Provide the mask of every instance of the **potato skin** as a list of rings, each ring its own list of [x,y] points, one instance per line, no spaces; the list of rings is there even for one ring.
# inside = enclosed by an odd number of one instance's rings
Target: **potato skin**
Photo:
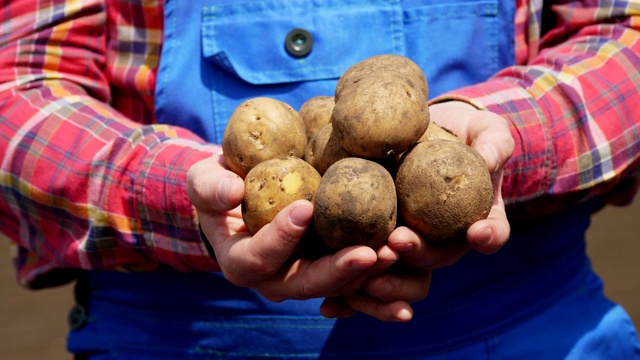
[[[438,139],[443,140],[448,140],[452,141],[463,142],[461,138],[460,138],[450,130],[439,125],[435,122],[431,121],[428,128],[419,141],[436,140]]]
[[[397,73],[411,81],[412,85],[421,91],[425,100],[428,98],[428,86],[426,78],[421,68],[409,58],[403,56],[392,54],[382,54],[367,58],[351,66],[342,74],[337,83],[334,95],[336,102],[341,96],[344,88],[349,87],[353,84],[359,82],[363,77],[382,72],[392,71]]]
[[[398,206],[400,215],[409,227],[416,231],[426,239],[436,244],[442,244],[465,239],[467,230],[474,222],[487,218],[491,208],[493,199],[493,189],[489,172],[485,161],[473,148],[461,142],[445,140],[430,140],[417,144],[404,154],[397,172],[395,182],[398,199]]]
[[[397,214],[397,201],[392,177],[382,166],[372,161],[359,158],[350,157],[338,161],[330,166],[322,178],[318,187],[314,201],[314,222],[316,230],[324,242],[332,249],[337,250],[354,245],[365,245],[375,249],[385,244],[390,234],[396,226]]]
[[[423,135],[429,124],[429,110],[426,100],[419,90],[404,76],[396,72],[381,72],[370,76],[365,76],[356,83],[344,88],[341,96],[336,102],[332,116],[332,122],[333,128],[342,146],[350,153],[358,157],[371,158],[381,158],[397,156],[405,151]]]
[[[307,145],[304,160],[311,164],[322,176],[330,166],[337,161],[351,156],[341,145],[333,130],[332,124],[326,124],[314,135]]]
[[[304,102],[298,111],[304,123],[308,142],[312,139],[316,132],[331,122],[331,116],[335,104],[333,96],[317,96],[311,98]]]
[[[259,97],[245,101],[236,108],[230,118],[224,133],[222,141],[223,154],[228,167],[240,177],[245,178],[250,169],[266,160],[286,156],[303,157],[307,142],[304,124],[299,114],[290,106],[285,103],[271,98]]]
[[[282,157],[264,161],[251,169],[245,179],[245,194],[241,206],[242,217],[249,232],[254,234],[265,225],[272,221],[276,214],[289,204],[299,199],[313,200],[321,178],[320,174],[310,165],[303,160],[295,157]]]

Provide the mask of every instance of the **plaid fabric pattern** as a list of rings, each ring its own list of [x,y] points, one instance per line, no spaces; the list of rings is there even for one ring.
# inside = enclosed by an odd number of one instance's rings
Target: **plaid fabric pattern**
[[[488,81],[447,94],[435,101],[446,99],[462,99],[501,115],[510,121],[516,149],[505,169],[503,192],[505,203],[513,208],[524,204],[536,207],[531,211],[538,213],[553,211],[564,202],[573,202],[600,194],[609,189],[623,177],[637,173],[640,162],[640,1],[529,1],[519,0],[516,13],[516,65],[503,70]]]
[[[0,235],[20,245],[16,263],[20,283],[27,285],[56,268],[73,268],[145,270],[166,266],[182,270],[217,270],[199,236],[194,210],[185,193],[186,173],[191,164],[212,154],[217,148],[183,129],[155,124],[153,113],[153,95],[162,37],[162,3],[154,1],[98,1],[14,0],[1,12],[0,47],[0,148],[2,159],[0,174]]]
[[[64,279],[39,280],[59,269],[100,269],[145,270],[166,266],[182,270],[206,271],[217,269],[198,235],[195,213],[185,193],[186,172],[190,165],[218,150],[184,129],[156,124],[153,113],[153,96],[163,32],[162,1],[38,0],[10,0],[0,13],[0,181],[0,237],[18,245],[16,264],[19,281],[26,286],[49,286]],[[448,94],[434,101],[450,98],[462,99],[505,116],[511,123],[517,150],[506,168],[503,194],[508,205],[531,203],[540,198],[579,194],[584,197],[600,193],[638,167],[640,146],[640,3],[636,0],[568,1],[517,0],[515,23],[516,66],[505,69],[486,82]]]

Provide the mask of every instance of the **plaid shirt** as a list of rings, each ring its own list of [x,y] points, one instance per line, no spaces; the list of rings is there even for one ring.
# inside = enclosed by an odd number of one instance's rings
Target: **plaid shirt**
[[[184,129],[156,124],[153,112],[153,96],[163,34],[162,1],[46,0],[13,0],[0,13],[0,223],[0,236],[18,244],[16,264],[20,283],[33,287],[49,286],[72,278],[75,269],[152,270],[163,266],[186,271],[209,271],[218,269],[199,237],[195,212],[185,193],[186,172],[190,165],[219,149]],[[503,197],[512,208],[542,199],[580,199],[595,196],[638,167],[640,147],[640,1],[564,1],[518,0],[515,21],[516,63],[485,82],[442,96],[466,100],[508,118],[517,147],[505,170]],[[552,200],[547,204],[548,210],[560,201]]]

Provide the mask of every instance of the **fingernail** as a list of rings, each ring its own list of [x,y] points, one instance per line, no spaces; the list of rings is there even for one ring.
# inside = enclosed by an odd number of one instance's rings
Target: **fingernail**
[[[483,155],[485,158],[489,167],[489,170],[493,171],[497,168],[499,161],[499,156],[498,152],[496,148],[493,144],[484,144],[483,147]]]
[[[406,242],[408,243],[401,243],[393,244],[392,249],[400,253],[407,253],[411,252],[414,248],[414,244],[410,242]]]
[[[413,316],[412,312],[406,309],[402,309],[397,315],[396,321],[399,322],[406,322],[411,320]]]
[[[359,272],[363,271],[371,267],[375,263],[364,261],[356,261],[352,262],[352,269]]]
[[[487,227],[478,231],[478,234],[476,239],[475,240],[475,244],[479,246],[483,246],[488,244],[491,240],[493,236],[493,232],[491,228]]]
[[[310,208],[306,206],[296,206],[291,210],[290,215],[290,219],[293,224],[300,227],[304,227],[308,225],[312,218],[312,211],[309,210]]]
[[[221,181],[219,185],[218,184],[217,195],[218,201],[225,205],[229,202],[228,201],[231,185],[231,178],[225,178],[225,179]]]

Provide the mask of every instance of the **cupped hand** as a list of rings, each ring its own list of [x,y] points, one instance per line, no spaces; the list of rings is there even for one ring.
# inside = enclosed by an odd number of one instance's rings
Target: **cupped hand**
[[[244,192],[244,181],[228,170],[221,154],[194,164],[188,172],[187,193],[197,211],[202,229],[211,244],[222,272],[229,281],[238,286],[252,288],[271,301],[282,301],[288,299],[303,299],[339,296],[356,292],[364,281],[366,270],[382,266],[395,260],[377,262],[378,256],[373,249],[363,246],[350,247],[317,259],[296,258],[292,256],[312,219],[314,206],[306,200],[296,201],[279,212],[276,217],[253,236],[247,232],[241,216],[240,205]]]
[[[489,111],[480,110],[469,104],[457,101],[452,101],[437,104],[430,106],[431,121],[452,131],[467,144],[471,146],[479,152],[485,160],[491,176],[494,193],[493,204],[488,217],[475,223],[468,229],[465,243],[453,243],[447,246],[434,246],[425,241],[416,233],[404,227],[397,228],[389,237],[389,246],[400,253],[403,260],[420,269],[429,270],[452,264],[459,260],[466,251],[473,249],[485,254],[495,253],[507,242],[510,232],[510,227],[506,214],[505,207],[501,192],[504,166],[513,153],[514,143],[507,121],[498,115]]]

